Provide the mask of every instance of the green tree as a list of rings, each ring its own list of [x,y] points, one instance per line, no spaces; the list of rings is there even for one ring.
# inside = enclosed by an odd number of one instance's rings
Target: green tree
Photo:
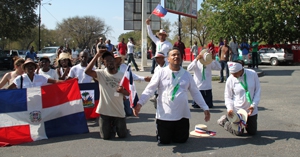
[[[17,40],[18,38],[23,37],[31,33],[33,27],[34,28],[38,23],[38,17],[35,12],[35,10],[39,4],[39,0],[1,0],[0,3],[1,8],[0,11],[0,30],[1,38],[8,38],[11,40]]]
[[[99,18],[98,18],[91,16],[86,16],[82,17],[76,16],[77,17],[67,18],[69,19],[64,19],[61,23],[57,24],[57,30],[60,35],[57,39],[60,43],[62,41],[65,43],[71,44],[71,40],[77,43],[79,48],[85,48],[86,46],[90,47],[99,36],[105,37],[111,30],[111,27],[106,25],[104,21]]]

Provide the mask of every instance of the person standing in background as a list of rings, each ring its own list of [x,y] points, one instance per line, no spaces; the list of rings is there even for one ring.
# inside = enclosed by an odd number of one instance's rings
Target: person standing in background
[[[229,60],[230,56],[232,52],[231,48],[227,45],[227,39],[224,39],[224,45],[223,45],[219,47],[219,51],[218,56],[219,54],[220,61],[219,61],[221,65],[220,76],[220,82],[218,83],[223,83],[225,81],[223,72],[225,68],[226,70],[226,80],[229,76],[229,72],[227,63]]]
[[[135,47],[134,42],[134,41],[132,37],[131,36],[128,40],[127,46],[128,50],[128,61],[127,65],[130,64],[131,60],[132,62],[135,67],[136,71],[139,71],[139,69],[135,61],[133,54],[134,50],[134,45]]]
[[[258,44],[257,39],[255,36],[254,39],[252,43],[251,42],[252,52],[252,67],[254,68],[258,68],[258,50],[259,42]]]
[[[151,41],[151,46],[152,56],[155,56],[156,52],[156,46],[155,42]],[[154,72],[156,65],[156,61],[155,57],[152,57],[152,61],[151,74],[154,74]]]
[[[194,56],[194,60],[198,55],[198,50],[197,41],[194,41],[194,44],[190,50],[191,54],[192,52]]]
[[[232,51],[231,61],[235,61],[238,60],[239,53],[238,50],[238,46],[239,46],[236,40],[236,36],[235,38],[233,35],[232,40],[229,45]]]
[[[125,42],[125,40],[123,37],[122,40],[117,46],[117,48],[122,58],[122,63],[126,62],[125,61],[126,56],[127,52],[127,46]]]
[[[186,58],[185,53],[185,46],[183,42],[181,41],[181,37],[179,36],[176,38],[178,39],[177,42],[174,43],[173,47],[177,47],[179,50],[182,56],[182,60],[183,58],[182,62],[183,62]],[[182,63],[181,64],[182,67]]]

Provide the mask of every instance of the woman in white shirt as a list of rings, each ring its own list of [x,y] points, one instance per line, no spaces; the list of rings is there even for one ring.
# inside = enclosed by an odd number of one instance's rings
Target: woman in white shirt
[[[131,36],[128,40],[127,46],[128,52],[127,50],[128,56],[128,63],[126,64],[130,64],[131,60],[132,61],[134,66],[135,66],[136,71],[139,71],[139,69],[135,61],[133,54],[134,50],[134,45],[135,47],[133,39]]]
[[[18,76],[8,88],[9,89],[13,89],[17,88],[19,89],[26,88],[37,87],[45,85],[48,83],[55,83],[60,82],[59,80],[55,80],[50,78],[45,78],[47,77],[37,74],[35,74],[35,70],[37,69],[37,64],[31,59],[27,59],[23,65],[22,66],[23,71],[24,69],[25,74]]]
[[[58,68],[56,70],[60,81],[61,80],[66,80],[70,70],[72,66],[71,57],[68,53],[67,53],[64,52],[59,55],[58,64]]]

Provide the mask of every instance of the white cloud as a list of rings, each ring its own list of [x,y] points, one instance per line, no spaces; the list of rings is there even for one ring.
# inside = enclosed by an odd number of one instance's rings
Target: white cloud
[[[120,21],[123,21],[123,17],[118,16],[116,16],[114,17],[112,18]]]

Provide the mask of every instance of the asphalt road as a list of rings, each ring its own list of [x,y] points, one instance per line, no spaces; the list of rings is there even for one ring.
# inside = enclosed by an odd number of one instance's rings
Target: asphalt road
[[[214,108],[211,109],[211,120],[208,122],[204,122],[204,115],[201,109],[195,109],[191,108],[192,117],[190,120],[190,130],[193,131],[196,124],[206,124],[210,130],[217,131],[217,136],[210,138],[200,138],[190,137],[187,143],[183,144],[174,144],[162,146],[158,146],[155,140],[155,109],[150,101],[142,108],[139,118],[133,117],[127,118],[127,126],[129,130],[129,135],[126,139],[101,140],[99,134],[99,126],[91,121],[87,122],[91,133],[85,134],[60,137],[13,146],[0,149],[0,156],[7,157],[51,156],[60,157],[80,157],[84,156],[115,157],[154,156],[193,156],[197,157],[201,156],[205,157],[209,156],[218,157],[246,156],[267,157],[298,157],[300,153],[300,131],[299,113],[300,109],[299,105],[300,71],[300,66],[276,66],[276,67],[264,65],[259,67],[264,71],[264,76],[260,78],[262,92],[259,106],[258,125],[258,131],[257,135],[252,137],[248,136],[237,137],[232,135],[226,131],[216,123],[217,119],[222,115],[226,113],[226,109],[224,105],[224,88],[225,84],[213,81],[213,88]],[[138,93],[142,92],[148,83],[136,83]],[[150,72],[137,72],[137,74],[145,76],[150,75]],[[0,71],[0,76],[2,76],[4,71]],[[191,96],[188,100],[192,101]]]

